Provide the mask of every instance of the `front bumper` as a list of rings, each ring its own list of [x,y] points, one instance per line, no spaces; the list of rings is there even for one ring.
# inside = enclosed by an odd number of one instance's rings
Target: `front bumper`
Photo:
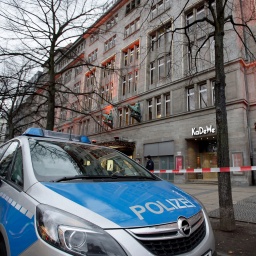
[[[136,256],[140,255],[145,256],[149,256],[158,255],[151,252],[143,246],[141,242],[136,239],[127,231],[123,229],[114,229],[110,230],[106,230],[122,247],[125,251],[128,256]],[[200,256],[209,255],[213,256],[217,255],[215,251],[215,241],[214,236],[210,222],[208,217],[204,210],[203,212],[205,223],[205,235],[201,242],[192,250],[188,252],[176,255],[183,256],[187,255],[192,256]],[[28,249],[21,254],[21,256],[29,256],[34,255],[41,256],[48,255],[61,256],[70,255],[58,249],[53,247],[45,242],[40,238],[35,243],[31,245]]]

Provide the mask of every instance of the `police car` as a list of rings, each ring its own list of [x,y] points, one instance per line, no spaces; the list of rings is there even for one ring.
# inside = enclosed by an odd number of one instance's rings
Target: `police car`
[[[206,256],[215,255],[215,241],[208,217],[202,205],[192,197],[174,185],[157,177],[131,159],[116,150],[91,144],[88,138],[84,136],[77,136],[49,131],[38,128],[30,128],[23,135],[11,140],[0,147],[0,255],[43,256],[74,255],[99,256],[128,256],[173,255]]]

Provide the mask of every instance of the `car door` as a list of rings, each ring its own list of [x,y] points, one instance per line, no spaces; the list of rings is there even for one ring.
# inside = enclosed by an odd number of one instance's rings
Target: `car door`
[[[3,155],[0,161],[0,175],[1,179],[0,192],[0,205],[1,209],[0,214],[0,223],[2,227],[2,232],[4,237],[7,238],[6,244],[7,250],[11,252],[11,255],[19,255],[34,242],[38,239],[35,233],[34,222],[34,216],[33,212],[34,206],[33,200],[23,191],[23,186],[24,180],[23,169],[22,150],[18,141],[13,141]]]

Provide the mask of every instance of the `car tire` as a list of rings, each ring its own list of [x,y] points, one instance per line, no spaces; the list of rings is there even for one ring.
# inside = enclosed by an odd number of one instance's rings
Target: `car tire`
[[[0,255],[3,256],[7,256],[7,253],[5,244],[3,236],[0,234]]]

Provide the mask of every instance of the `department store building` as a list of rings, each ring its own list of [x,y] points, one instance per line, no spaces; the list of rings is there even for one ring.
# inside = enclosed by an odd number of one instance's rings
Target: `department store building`
[[[79,96],[84,108],[90,110],[90,115],[81,115],[66,111],[58,111],[55,130],[80,134],[87,134],[95,144],[116,148],[144,165],[146,155],[151,155],[155,165],[155,170],[165,170],[195,168],[206,168],[217,167],[216,115],[214,103],[215,70],[214,65],[215,59],[213,30],[207,22],[203,23],[199,26],[194,25],[186,29],[191,41],[182,33],[172,33],[173,29],[181,27],[203,17],[212,18],[206,1],[190,1],[184,10],[181,9],[187,1],[161,0],[145,5],[149,1],[140,0],[116,1],[107,7],[102,17],[78,40],[67,51],[77,51],[78,56],[90,64],[65,72],[62,76],[62,82],[79,92],[84,92],[84,96]],[[256,112],[255,108],[256,98],[255,64],[251,55],[245,56],[245,50],[231,26],[227,24],[225,36],[225,51],[226,95],[230,162],[230,166],[245,166],[256,165]],[[217,173],[206,173],[200,174],[189,173],[185,174],[164,174],[162,177],[177,183],[198,181],[209,182],[217,182]],[[232,183],[239,185],[252,185],[254,178],[254,172],[231,172]],[[70,63],[64,55],[57,55],[56,62],[58,72]],[[70,98],[66,104],[74,109],[78,108],[76,99]],[[196,49],[202,45],[199,57],[195,62]],[[252,52],[256,52],[252,43],[248,40],[248,46]],[[234,18],[242,9],[234,9]],[[89,94],[93,90],[97,91],[97,95]],[[107,122],[107,116],[112,123]],[[133,113],[141,115],[136,117]],[[212,6],[216,7],[213,0]],[[209,36],[210,40],[204,40]],[[180,14],[179,18],[175,19]]]

